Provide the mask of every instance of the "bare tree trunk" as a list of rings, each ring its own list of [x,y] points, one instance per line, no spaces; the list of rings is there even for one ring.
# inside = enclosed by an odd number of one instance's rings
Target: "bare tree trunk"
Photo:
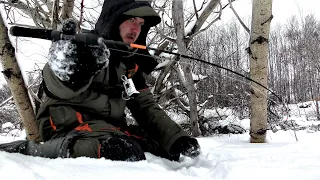
[[[163,19],[168,16],[168,17],[174,20],[170,23],[166,22],[162,24],[166,27],[169,25],[170,31],[157,29],[156,30],[162,38],[165,37],[166,39],[174,44],[176,43],[178,47],[179,53],[183,54],[187,54],[188,47],[191,42],[193,38],[205,31],[215,22],[221,17],[222,5],[220,0],[211,0],[207,1],[203,1],[201,5],[197,7],[195,6],[193,7],[194,12],[183,14],[184,10],[183,1],[172,1],[172,13],[164,12],[164,10],[159,10],[163,12]],[[188,102],[183,106],[188,106],[187,110],[190,116],[191,125],[193,130],[193,135],[196,136],[200,135],[198,120],[199,119],[197,109],[198,98],[196,88],[192,76],[192,70],[189,59],[184,59],[180,57],[175,57],[162,71],[158,77],[155,84],[154,93],[159,94],[163,86],[163,82],[168,73],[172,73],[171,68],[175,66],[179,60],[183,63],[178,65],[177,72],[179,80],[183,83],[183,87],[187,89],[188,97]],[[210,15],[214,13],[213,9],[217,9],[219,12],[215,19],[208,20]],[[165,3],[159,4],[155,3],[154,5],[158,7],[167,7],[167,3],[170,1],[165,1]],[[183,28],[187,26],[191,27],[188,32]],[[174,39],[168,36],[173,36],[176,35],[178,39]],[[171,31],[171,27],[175,29]],[[184,109],[187,107],[179,107]],[[205,23],[207,25],[203,27]],[[194,19],[196,21],[193,23]],[[172,14],[172,16],[168,14]]]
[[[52,18],[51,27],[53,29],[57,29],[57,25],[60,23],[59,20],[59,0],[54,0],[53,3],[52,16],[51,14]]]
[[[0,31],[1,35],[0,37],[1,57],[1,61],[5,78],[9,86],[13,96],[14,101],[27,133],[27,138],[30,140],[38,140],[39,135],[35,119],[35,114],[31,102],[29,98],[27,89],[24,82],[18,63],[15,57],[15,50],[11,43],[7,33],[7,29],[1,15],[0,20]]]
[[[320,108],[319,110],[320,106],[319,108],[320,99],[318,98],[316,98],[315,101],[316,108],[316,112],[317,120],[320,121]]]
[[[63,20],[67,19],[72,18],[73,8],[74,10],[74,4],[75,0],[63,0],[63,3],[61,15],[61,19]]]
[[[270,23],[272,18],[272,0],[254,0],[252,10],[252,22],[250,42],[250,72],[251,78],[258,82],[267,87],[268,83],[268,43],[270,27]],[[267,126],[267,90],[253,83],[251,85],[252,89],[251,102],[251,113],[250,134],[252,143],[263,143],[265,142]]]
[[[74,4],[75,0],[63,0],[63,5],[61,9],[61,14],[59,19],[59,4],[60,0],[55,0],[53,1],[52,18],[52,22],[51,27],[52,29],[56,29],[58,24],[62,21],[73,17],[72,15],[74,7]]]
[[[190,64],[186,63],[183,67],[184,74],[185,78],[184,80],[185,86],[187,89],[189,101],[190,109],[190,118],[192,131],[192,135],[196,137],[200,135],[199,128],[198,120],[197,103],[197,99],[196,90],[192,76],[192,73]],[[172,5],[172,9],[177,11],[173,11],[173,20],[175,27],[175,31],[177,35],[177,42],[179,53],[183,54],[187,54],[187,42],[183,40],[185,40],[184,31],[185,33],[184,26],[184,22],[183,13],[182,13],[176,10],[179,9],[183,9],[183,2],[181,1],[173,1]],[[181,61],[186,62],[188,62],[188,60],[184,58],[181,58]]]

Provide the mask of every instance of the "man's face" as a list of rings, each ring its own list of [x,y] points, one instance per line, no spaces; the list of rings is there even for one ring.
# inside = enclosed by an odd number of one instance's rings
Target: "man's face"
[[[121,24],[120,23],[119,29],[120,31],[120,35],[124,43],[129,43],[127,44],[133,43],[136,41],[141,31],[141,29],[144,24],[144,19],[143,19],[139,17],[133,17],[135,18],[131,18],[125,21]]]

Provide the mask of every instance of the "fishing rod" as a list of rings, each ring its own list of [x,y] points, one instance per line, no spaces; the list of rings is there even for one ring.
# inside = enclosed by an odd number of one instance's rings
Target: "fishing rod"
[[[106,46],[111,45],[117,45],[124,46],[137,49],[150,50],[158,51],[170,54],[175,55],[181,58],[185,58],[193,60],[207,64],[215,67],[220,68],[235,74],[255,83],[268,91],[280,100],[281,103],[283,103],[282,99],[278,95],[268,88],[260,83],[242,74],[214,63],[203,60],[199,58],[195,58],[190,56],[165,50],[160,50],[147,46],[132,43],[130,44],[118,41],[111,40],[107,40],[95,34],[91,33],[80,33],[73,35],[64,34],[60,31],[47,29],[36,29],[18,26],[10,26],[10,34],[14,36],[28,37],[32,38],[36,38],[55,41],[62,40],[72,40],[79,43],[83,43],[89,45],[98,45],[104,43]]]

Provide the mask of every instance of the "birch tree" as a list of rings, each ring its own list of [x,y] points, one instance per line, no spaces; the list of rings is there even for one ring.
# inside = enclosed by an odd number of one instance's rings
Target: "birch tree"
[[[272,0],[254,0],[252,6],[252,19],[250,41],[250,74],[251,78],[266,87],[268,87],[268,45],[269,37],[270,25],[272,18]],[[267,125],[267,90],[251,82],[251,89],[252,93],[251,98],[251,111],[250,134],[251,137],[250,142],[255,143],[261,143],[265,142]]]
[[[27,90],[18,64],[15,57],[15,51],[11,43],[7,33],[8,32],[2,17],[0,17],[0,42],[1,52],[0,57],[1,55],[1,61],[3,69],[3,73],[13,95],[16,106],[18,111],[26,130],[27,134],[27,138],[31,140],[38,140],[39,135],[35,119],[35,116],[31,102],[29,98]]]

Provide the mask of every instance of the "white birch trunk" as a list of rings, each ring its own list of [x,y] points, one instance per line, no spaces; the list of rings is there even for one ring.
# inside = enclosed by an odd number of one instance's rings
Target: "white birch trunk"
[[[25,85],[23,77],[21,73],[20,68],[17,61],[15,57],[15,50],[11,43],[7,33],[8,32],[1,15],[0,20],[0,42],[1,52],[0,56],[3,69],[3,73],[6,80],[10,88],[15,103],[19,114],[21,118],[27,133],[27,138],[30,140],[38,140],[39,136],[35,115],[28,93],[27,89]]]
[[[250,42],[250,75],[252,79],[260,83],[266,87],[268,87],[268,54],[269,50],[268,45],[270,26],[270,24],[272,17],[272,0],[253,0],[252,16],[252,20]],[[265,143],[267,124],[267,90],[258,85],[254,83],[251,83],[252,90],[251,101],[251,111],[250,134],[251,137],[250,142],[255,143]]]

